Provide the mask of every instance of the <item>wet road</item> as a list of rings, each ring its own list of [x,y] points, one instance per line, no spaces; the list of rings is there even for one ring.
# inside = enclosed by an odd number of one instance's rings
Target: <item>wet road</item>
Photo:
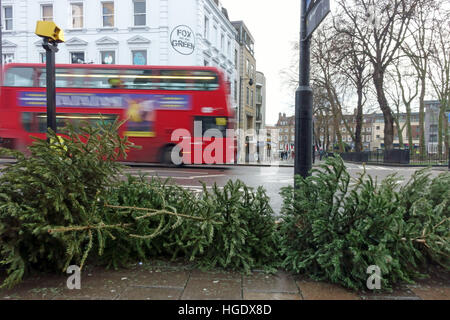
[[[279,193],[281,188],[286,186],[293,185],[293,181],[294,167],[277,167],[235,166],[216,168],[195,168],[191,167],[179,168],[168,168],[152,166],[153,167],[131,167],[125,171],[133,175],[138,175],[142,173],[149,177],[156,176],[163,178],[171,178],[173,183],[195,191],[201,191],[202,187],[201,182],[205,182],[209,189],[215,182],[219,187],[223,187],[229,179],[235,180],[239,179],[249,186],[254,187],[263,186],[271,200],[272,208],[277,216],[280,212],[282,204],[282,199]],[[379,181],[391,174],[398,173],[400,179],[408,180],[417,169],[410,167],[396,167],[366,166],[366,172]],[[359,173],[363,171],[363,166],[355,164],[347,164],[347,168],[352,177],[357,177]],[[440,168],[431,170],[433,177],[444,171]]]
[[[209,166],[205,167],[197,166],[192,167],[170,168],[157,165],[135,165],[126,168],[125,172],[137,176],[144,174],[149,178],[156,176],[163,178],[171,178],[172,183],[176,184],[194,191],[202,191],[202,182],[206,183],[207,188],[211,188],[216,182],[219,187],[223,187],[229,179],[235,180],[239,179],[249,186],[255,188],[259,186],[263,186],[271,200],[271,205],[276,215],[279,215],[282,205],[282,199],[279,193],[281,188],[286,186],[293,185],[294,167],[276,166],[265,167],[251,166],[233,166],[215,167]],[[377,166],[367,165],[366,172],[379,181],[394,173],[398,173],[399,178],[406,182],[418,168],[412,167],[393,167]],[[359,173],[363,171],[363,166],[356,164],[346,164],[348,170],[351,176],[355,178]],[[432,176],[436,176],[441,173],[448,170],[443,167],[439,168],[433,168],[431,171]],[[3,159],[0,163],[0,175],[5,162]]]

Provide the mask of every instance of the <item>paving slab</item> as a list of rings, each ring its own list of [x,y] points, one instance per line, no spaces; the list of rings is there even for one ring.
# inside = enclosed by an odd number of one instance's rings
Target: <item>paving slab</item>
[[[177,300],[182,296],[183,289],[156,287],[127,287],[120,295],[117,299],[120,300]]]
[[[216,270],[215,272],[214,270],[208,271],[202,271],[198,269],[196,269],[191,271],[190,278],[193,279],[202,279],[214,281],[215,280],[239,280],[239,282],[242,278],[242,275],[240,273],[231,271]]]
[[[294,294],[295,293],[277,293],[257,292],[244,292],[243,295],[244,300],[302,300],[302,296],[298,293]]]
[[[404,285],[398,285],[393,287],[392,292],[380,291],[381,290],[365,291],[360,292],[361,299],[366,300],[422,300],[410,289]]]
[[[413,288],[411,289],[417,296],[423,300],[450,300],[450,288],[448,287],[421,287],[417,288]]]
[[[144,269],[136,270],[131,273],[124,273],[121,279],[126,278],[129,285],[135,286],[166,287],[177,288],[181,289],[185,287],[187,282],[189,278],[189,271],[184,270],[180,271],[172,269],[159,268],[155,268],[152,270]]]
[[[26,279],[22,282],[12,289],[0,289],[0,300],[48,300],[52,299],[56,296],[61,295],[64,286],[66,285],[67,277],[64,277],[52,275],[44,275],[40,276],[36,276]],[[1,282],[4,280],[2,278]]]
[[[254,272],[252,275],[243,277],[243,288],[244,292],[255,292],[278,293],[300,293],[294,279],[291,275],[284,272],[279,272],[276,274],[268,274],[261,272]]]
[[[309,280],[298,280],[297,283],[304,300],[360,300],[360,297],[355,293],[351,291],[341,287],[337,285],[321,282],[317,282]]]
[[[210,280],[198,278],[191,278],[188,283],[181,297],[181,300],[241,300],[242,298],[241,281],[239,280],[228,279],[216,280]]]
[[[94,299],[107,299],[111,300],[116,298],[129,284],[129,280],[116,273],[117,272],[108,271],[103,273],[93,273],[89,275],[82,275],[81,282],[81,289],[68,289],[66,285],[63,286],[61,294],[68,299],[77,299],[81,298]]]

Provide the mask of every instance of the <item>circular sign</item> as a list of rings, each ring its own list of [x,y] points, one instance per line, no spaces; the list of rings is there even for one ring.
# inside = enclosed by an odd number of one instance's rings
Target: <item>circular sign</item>
[[[174,49],[179,53],[183,55],[189,55],[193,53],[195,48],[195,37],[194,33],[191,28],[185,25],[179,25],[173,29],[170,39],[171,44]]]

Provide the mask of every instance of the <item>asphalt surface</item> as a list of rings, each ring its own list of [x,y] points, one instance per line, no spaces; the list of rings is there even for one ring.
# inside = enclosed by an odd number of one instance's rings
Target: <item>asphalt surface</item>
[[[202,182],[206,183],[207,188],[211,189],[215,182],[219,187],[223,187],[230,179],[234,181],[239,179],[247,185],[254,188],[263,186],[271,200],[271,204],[275,215],[279,215],[282,205],[282,199],[279,193],[282,187],[293,185],[294,168],[288,163],[280,163],[269,166],[244,165],[232,166],[197,166],[175,167],[166,167],[155,164],[128,164],[125,173],[137,176],[143,174],[151,180],[151,177],[170,178],[172,183],[176,184],[188,189],[198,192],[202,192]],[[366,172],[378,181],[381,181],[389,175],[396,173],[398,174],[398,182],[402,184],[407,182],[414,172],[422,168],[418,167],[398,167],[366,165]],[[362,165],[351,163],[347,163],[346,165],[351,177],[355,178],[365,169]],[[445,167],[431,168],[431,175],[436,176],[444,172],[449,172]],[[11,159],[0,159],[0,177],[2,173],[1,170],[6,162],[11,162]]]
[[[173,183],[198,192],[202,191],[202,182],[206,183],[207,187],[210,188],[216,183],[219,187],[223,187],[230,179],[234,181],[239,179],[249,186],[256,188],[259,186],[263,186],[271,200],[271,205],[276,215],[279,215],[282,205],[282,199],[279,193],[282,187],[293,185],[294,167],[278,166],[263,167],[253,166],[238,166],[206,167],[202,168],[196,167],[167,168],[158,166],[144,166],[140,165],[127,168],[126,172],[130,174],[138,176],[144,173],[149,179],[152,177],[170,178]],[[405,183],[412,176],[414,172],[421,168],[408,167],[369,166],[366,166],[366,172],[379,181],[392,174],[397,173],[399,178],[399,183]],[[346,164],[348,171],[353,178],[356,178],[364,169],[363,165],[353,164]],[[432,176],[436,176],[444,171],[440,168],[431,170]]]

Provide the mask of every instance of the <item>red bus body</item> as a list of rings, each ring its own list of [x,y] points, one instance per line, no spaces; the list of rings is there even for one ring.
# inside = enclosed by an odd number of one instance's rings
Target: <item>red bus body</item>
[[[56,65],[56,90],[57,100],[56,107],[58,127],[62,126],[65,120],[112,121],[117,118],[128,121],[120,128],[120,134],[129,136],[129,140],[143,148],[133,149],[128,154],[127,161],[138,162],[161,162],[164,151],[180,142],[182,138],[172,139],[172,133],[184,132],[183,137],[189,140],[190,148],[183,148],[183,163],[212,163],[210,159],[206,159],[202,156],[209,143],[220,142],[224,149],[214,151],[214,163],[233,163],[235,155],[235,143],[233,135],[226,136],[225,129],[233,129],[233,114],[228,101],[228,89],[222,73],[217,68],[207,67],[139,66],[103,65],[83,65]],[[4,146],[25,151],[32,142],[31,136],[45,139],[46,125],[45,64],[23,64],[15,63],[4,66],[3,83],[0,94],[0,138]],[[223,134],[223,138],[202,139],[205,129],[219,129]],[[194,121],[203,125],[202,133],[194,129]]]

